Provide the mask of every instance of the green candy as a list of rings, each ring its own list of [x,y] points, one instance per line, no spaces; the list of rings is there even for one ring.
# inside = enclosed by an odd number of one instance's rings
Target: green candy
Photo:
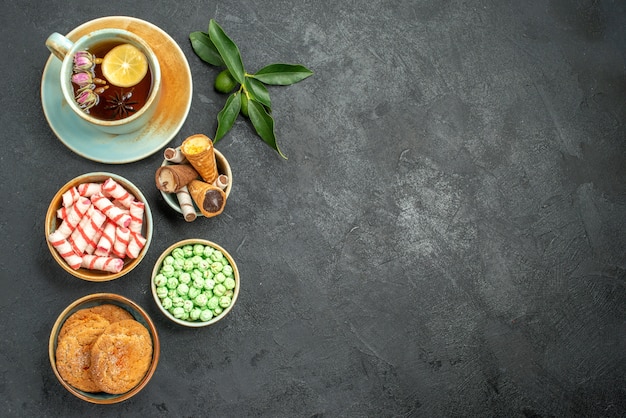
[[[193,308],[189,313],[189,319],[192,321],[197,321],[200,317],[202,310],[199,308]]]
[[[170,289],[174,289],[178,287],[179,283],[178,279],[174,278],[175,277],[172,277],[168,278],[166,286]]]
[[[182,319],[185,313],[184,309],[181,307],[176,307],[172,309],[171,312],[174,317],[178,319]]]
[[[218,296],[222,296],[224,295],[226,291],[226,287],[223,284],[219,283],[221,284],[216,284],[213,290],[214,295]]]
[[[183,304],[183,308],[185,312],[189,312],[194,308],[194,304],[193,301],[189,300],[185,300]]]
[[[205,258],[209,258],[214,251],[213,247],[207,246],[204,248],[203,255]]]
[[[195,244],[174,248],[164,259],[160,270],[153,280],[157,295],[161,302],[162,307],[178,319],[192,321],[208,321],[217,316],[232,305],[236,283],[234,276],[234,270],[225,254],[209,245]]]
[[[186,245],[182,247],[183,253],[185,257],[185,258],[189,258],[193,256],[193,246],[191,245]]]
[[[165,286],[160,286],[162,287],[157,287],[156,292],[157,296],[161,299],[163,299],[168,296],[169,289]]]
[[[188,297],[191,299],[195,299],[200,293],[201,295],[201,290],[196,287],[192,286],[189,289],[188,293]]]
[[[228,264],[223,266],[222,272],[225,276],[229,277],[233,275],[233,270],[231,265]]]
[[[187,284],[183,283],[182,283],[178,285],[177,290],[178,294],[181,296],[187,295],[189,291],[189,287]]]
[[[200,314],[200,321],[206,322],[213,318],[213,312],[209,309],[203,309]]]
[[[165,286],[167,283],[167,278],[162,274],[160,273],[155,276],[154,281],[155,286],[160,287]]]
[[[231,290],[235,288],[236,284],[235,280],[233,278],[229,277],[227,278],[226,278],[224,282],[224,287],[225,285],[226,289]]]
[[[192,251],[195,256],[202,256],[204,252],[205,246],[201,244],[195,244],[193,247],[193,251]]]
[[[172,252],[171,254],[173,258],[178,259],[183,259],[184,257],[184,253],[182,248],[175,248]]]
[[[174,265],[165,265],[161,268],[160,273],[162,274],[166,277],[171,277],[175,270],[176,269],[172,266]]]
[[[219,298],[219,306],[222,308],[227,308],[231,303],[231,298],[227,296],[223,296]]]
[[[194,300],[195,305],[201,308],[205,307],[207,304],[209,298],[208,298],[206,294],[202,293],[198,295],[197,295]]]
[[[219,273],[223,269],[223,265],[221,262],[217,261],[216,261],[212,263],[211,262],[210,270],[215,274]]]
[[[220,272],[216,274],[214,278],[216,282],[221,283],[223,283],[225,281],[226,277],[222,272]]]
[[[216,296],[214,296],[210,298],[207,303],[207,307],[212,310],[215,310],[218,306],[219,308],[219,298]]]
[[[188,285],[191,281],[191,275],[187,272],[181,272],[178,278],[179,282],[182,283],[186,284]]]

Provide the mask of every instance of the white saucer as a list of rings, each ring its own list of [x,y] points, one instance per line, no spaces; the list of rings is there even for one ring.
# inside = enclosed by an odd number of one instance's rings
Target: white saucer
[[[105,28],[119,28],[133,32],[144,38],[158,56],[162,74],[162,93],[155,115],[144,128],[132,133],[120,135],[106,134],[89,125],[72,112],[62,96],[59,77],[61,61],[51,54],[44,68],[41,85],[41,98],[45,117],[56,136],[71,150],[82,157],[102,163],[117,164],[129,163],[146,158],[165,146],[180,130],[188,114],[191,104],[193,89],[191,73],[187,59],[178,44],[166,33],[155,25],[136,18],[123,16],[111,16],[97,19],[84,23],[65,36],[74,41],[92,31]]]

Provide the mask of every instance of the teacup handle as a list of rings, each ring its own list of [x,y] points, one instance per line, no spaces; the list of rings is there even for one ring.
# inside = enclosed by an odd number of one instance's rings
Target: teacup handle
[[[73,46],[73,42],[66,37],[60,34],[61,33],[53,32],[47,39],[45,43],[47,47],[56,57],[62,61]]]

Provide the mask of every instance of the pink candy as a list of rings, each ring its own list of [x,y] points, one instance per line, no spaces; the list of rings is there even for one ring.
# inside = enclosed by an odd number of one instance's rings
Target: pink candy
[[[47,237],[49,242],[73,270],[84,268],[116,273],[122,270],[125,258],[137,259],[147,240],[141,233],[145,208],[145,204],[137,200],[120,184],[110,178],[102,183],[84,183],[69,189],[62,196],[62,207],[57,210],[58,228]]]

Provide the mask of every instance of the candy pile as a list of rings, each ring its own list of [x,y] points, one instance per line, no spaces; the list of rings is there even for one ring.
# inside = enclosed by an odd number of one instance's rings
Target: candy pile
[[[57,218],[60,223],[57,229],[48,235],[48,240],[72,269],[84,268],[115,273],[122,271],[125,257],[136,259],[147,241],[142,232],[145,204],[139,201],[114,179],[109,178],[102,183],[85,183],[72,187],[62,194],[62,206],[57,212]]]
[[[163,308],[172,314],[175,318],[188,321],[200,321],[205,322],[220,314],[231,305],[236,285],[233,268],[222,252],[208,245],[196,244],[194,245],[185,245],[173,249],[164,259],[158,273],[153,279],[157,294]]]

